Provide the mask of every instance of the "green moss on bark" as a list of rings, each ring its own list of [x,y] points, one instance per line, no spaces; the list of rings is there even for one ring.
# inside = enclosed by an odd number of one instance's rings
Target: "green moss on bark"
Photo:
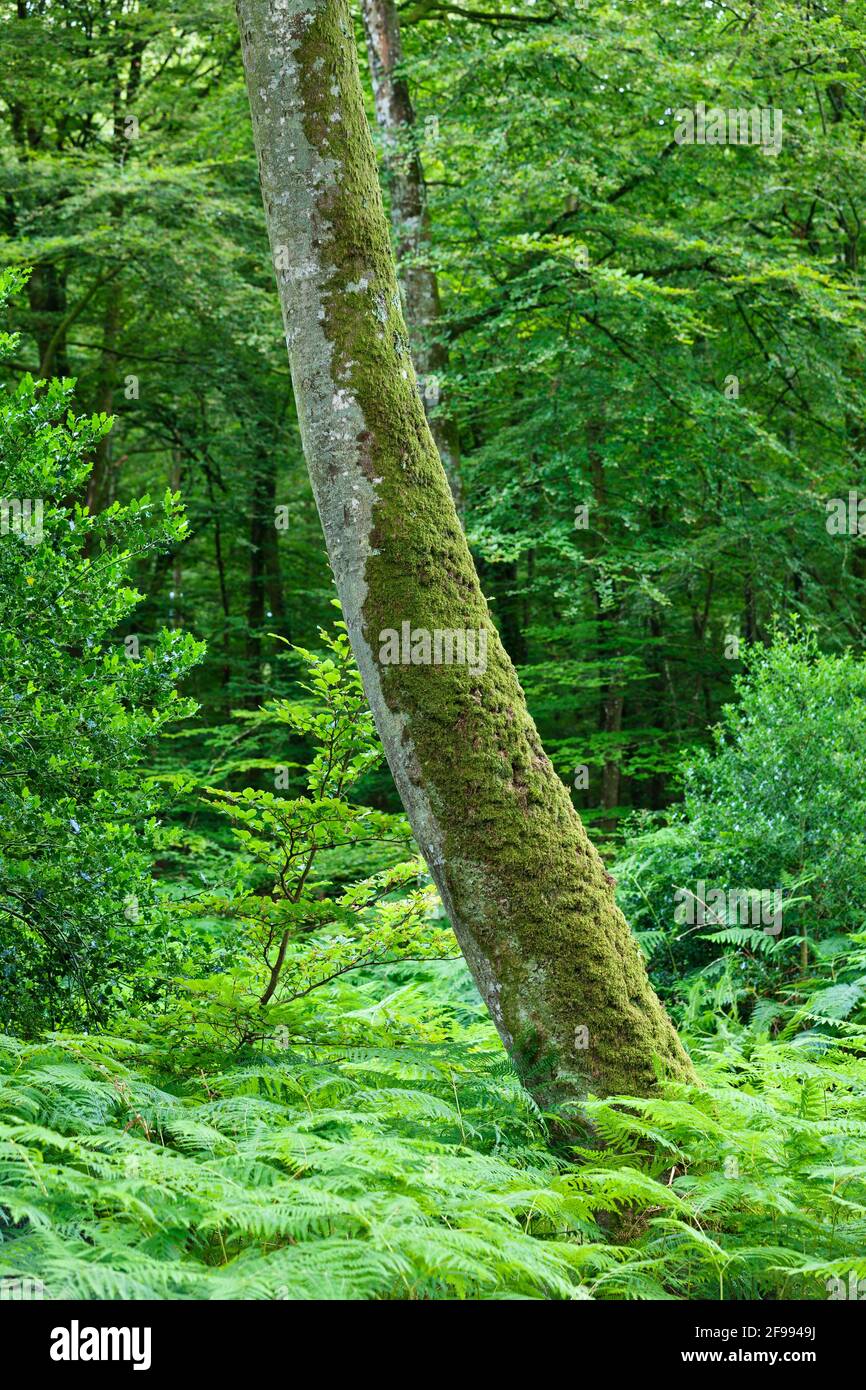
[[[656,1083],[655,1064],[680,1077],[692,1077],[690,1062],[648,980],[638,947],[614,901],[613,886],[539,740],[513,667],[496,634],[426,421],[411,363],[373,149],[363,108],[354,37],[345,0],[328,0],[288,19],[303,106],[302,121],[307,142],[339,176],[320,185],[315,197],[324,239],[318,250],[326,270],[322,294],[323,329],[333,347],[332,381],[356,401],[364,424],[356,439],[358,474],[376,490],[361,616],[366,643],[378,655],[380,633],[409,621],[413,628],[487,630],[487,668],[477,676],[465,665],[383,666],[378,673],[387,706],[400,717],[410,780],[424,790],[441,831],[441,863],[431,863],[480,988],[526,1082],[544,1104],[573,1100],[586,1093],[648,1093]]]

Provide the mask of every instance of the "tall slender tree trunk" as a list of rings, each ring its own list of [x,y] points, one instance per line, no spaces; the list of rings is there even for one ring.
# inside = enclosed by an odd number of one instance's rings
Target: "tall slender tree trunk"
[[[385,150],[385,175],[397,250],[397,269],[414,364],[421,380],[425,412],[459,512],[462,508],[459,436],[456,423],[443,408],[440,377],[447,365],[447,349],[439,337],[441,310],[438,277],[431,265],[432,249],[427,190],[419,150],[415,114],[406,78],[399,72],[403,57],[399,20],[395,0],[362,0],[362,10],[377,122],[383,135]]]
[[[181,629],[184,625],[183,584],[183,553],[180,545],[176,545],[171,558],[172,577],[171,582],[169,618],[170,626],[174,629]],[[180,492],[182,483],[182,452],[177,446],[172,449],[169,484],[172,492]]]
[[[251,693],[248,698],[254,709],[260,702],[261,667],[263,652],[263,632],[275,631],[288,638],[286,616],[274,519],[277,471],[275,454],[263,448],[255,457],[249,504],[249,545],[250,551],[247,596],[247,625],[246,652]]]
[[[274,515],[272,478],[256,459],[249,499],[249,562],[246,621],[246,655],[248,668],[247,677],[253,690],[247,699],[254,709],[259,703],[258,692],[261,674],[262,646],[262,630],[264,625],[266,604],[265,538],[268,530],[273,530]]]
[[[586,1093],[649,1092],[655,1084],[654,1060],[681,1076],[692,1076],[691,1065],[646,975],[640,952],[614,900],[613,886],[540,742],[511,664],[492,624],[416,387],[360,83],[353,28],[346,0],[238,0],[240,30],[265,209],[278,283],[304,449],[353,649],[397,788],[476,983],[525,1083],[544,1104],[577,1104]],[[414,632],[459,631],[486,643],[486,661],[390,665],[384,634],[406,622]]]
[[[95,411],[109,415],[113,413],[118,362],[116,354],[121,322],[121,293],[119,279],[115,278],[107,287],[102,329],[103,337],[95,388]],[[116,482],[112,475],[112,460],[113,438],[110,432],[100,440],[95,449],[93,464],[87,487],[87,504],[93,514],[111,503]]]
[[[103,329],[103,339],[96,381],[96,410],[100,413],[113,414],[119,360],[117,352],[122,324],[122,276],[118,274],[107,279]],[[124,51],[120,56],[129,60],[125,83],[121,75],[118,57],[112,56],[108,64],[112,83],[113,124],[112,155],[118,178],[122,174],[128,149],[124,123],[140,90],[144,42],[136,42],[128,53]],[[114,502],[117,480],[112,453],[114,441],[113,433],[109,433],[97,444],[88,485],[87,503],[92,513]],[[122,196],[115,196],[110,201],[109,216],[114,235],[118,262],[122,262],[122,227],[124,215],[124,205]]]
[[[606,737],[605,759],[602,771],[601,806],[604,813],[613,813],[619,804],[621,783],[620,750],[618,740],[622,730],[624,703],[624,695],[619,667],[620,643],[617,632],[622,616],[622,604],[605,604],[600,591],[595,590],[597,653],[600,670],[608,667],[611,673],[599,700],[598,730]],[[587,423],[587,452],[593,496],[593,529],[596,540],[589,553],[598,555],[604,548],[608,523],[608,500],[602,448],[605,422],[603,410]],[[608,833],[616,830],[616,816],[605,814],[600,826]]]
[[[862,220],[856,204],[848,214],[837,210],[837,217],[843,236],[842,258],[846,273],[853,285],[858,286],[860,269],[860,243],[862,236]],[[851,479],[862,493],[866,488],[866,429],[861,412],[850,407],[846,411],[845,423],[851,462]],[[866,621],[866,557],[862,544],[851,546],[851,571],[859,586],[858,600],[861,622]],[[849,349],[847,371],[853,385],[862,382],[864,373],[864,357],[862,343],[858,338]],[[846,89],[843,83],[831,83],[828,87],[832,111],[831,118],[834,124],[842,123],[846,114]]]

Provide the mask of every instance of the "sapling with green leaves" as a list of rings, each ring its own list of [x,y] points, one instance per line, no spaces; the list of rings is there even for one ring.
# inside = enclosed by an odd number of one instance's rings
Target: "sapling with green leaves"
[[[249,787],[237,791],[213,784],[203,790],[204,799],[231,821],[236,850],[231,861],[231,881],[224,890],[199,895],[194,911],[236,924],[239,956],[231,972],[187,987],[201,1000],[206,995],[227,1034],[246,1044],[272,1036],[287,1037],[292,1004],[350,972],[400,961],[451,958],[457,953],[452,933],[435,919],[437,898],[405,818],[348,799],[361,778],[382,760],[382,753],[343,622],[337,622],[332,633],[320,629],[323,653],[293,648],[304,667],[303,698],[270,699],[260,710],[236,712],[251,733],[282,730],[287,741],[302,738],[313,750],[304,766],[252,758],[231,763],[232,773],[266,769],[273,774],[275,791]],[[365,864],[375,870],[347,882],[346,859],[362,850]]]

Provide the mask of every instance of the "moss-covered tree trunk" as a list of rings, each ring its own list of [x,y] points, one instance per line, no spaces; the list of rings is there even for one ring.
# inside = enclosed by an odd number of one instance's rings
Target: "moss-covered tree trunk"
[[[639,950],[614,900],[613,886],[539,740],[513,668],[493,627],[417,391],[361,90],[354,32],[346,0],[238,0],[239,21],[263,194],[305,453],[350,637],[394,779],[479,990],[527,1085],[544,1104],[578,1101],[587,1093],[645,1092],[654,1086],[654,1060],[681,1076],[692,1074],[684,1051],[646,976]],[[464,660],[429,664],[435,631],[465,635]]]

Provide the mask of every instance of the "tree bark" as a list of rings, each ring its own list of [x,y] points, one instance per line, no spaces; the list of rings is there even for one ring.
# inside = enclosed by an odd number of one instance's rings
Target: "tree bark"
[[[263,448],[254,458],[249,500],[249,561],[246,620],[247,626],[246,643],[247,677],[252,690],[247,700],[252,708],[257,708],[261,701],[263,634],[274,631],[288,639],[288,630],[275,524],[275,505],[277,474],[276,455]]]
[[[431,267],[432,243],[426,184],[418,146],[415,115],[407,82],[399,70],[403,59],[399,20],[394,0],[362,0],[362,11],[377,123],[383,135],[385,150],[384,171],[397,250],[397,275],[402,295],[414,364],[421,379],[428,421],[459,512],[463,504],[460,465],[459,435],[455,421],[442,410],[440,375],[447,367],[447,349],[439,338],[441,311],[438,277]]]
[[[656,1085],[655,1061],[682,1078],[694,1075],[675,1032],[649,983],[638,947],[614,901],[613,884],[541,745],[513,668],[493,627],[416,387],[371,139],[366,121],[352,24],[345,0],[238,0],[238,14],[260,175],[304,449],[351,641],[396,786],[478,988],[524,1082],[544,1106],[578,1104],[587,1093],[648,1092]],[[383,633],[408,622],[415,631],[460,630],[487,642],[486,664],[384,664]]]
[[[619,735],[622,730],[624,698],[619,670],[620,647],[617,630],[622,618],[622,605],[618,603],[605,603],[600,589],[595,585],[596,630],[599,671],[609,666],[611,675],[600,697],[598,727],[603,735]],[[608,522],[608,500],[602,449],[604,434],[604,415],[602,410],[587,426],[587,451],[593,495],[593,524],[594,542],[589,551],[591,557],[604,551]],[[612,741],[607,744],[602,772],[601,807],[604,812],[613,812],[619,804],[621,782],[620,747]],[[610,833],[616,830],[616,816],[605,815],[601,822],[602,829]]]
[[[113,412],[118,365],[117,349],[122,325],[122,277],[120,273],[106,277],[106,296],[103,323],[103,338],[96,378],[96,411],[110,416]],[[112,157],[119,177],[123,170],[128,150],[128,142],[125,131],[125,116],[131,109],[140,88],[144,43],[138,41],[127,51],[124,46],[120,56],[129,63],[124,83],[116,57],[112,55],[109,61],[109,72],[112,83],[113,131],[112,140]],[[98,443],[88,484],[87,503],[91,512],[97,512],[114,501],[118,481],[112,456],[114,434],[109,432]],[[124,212],[123,198],[119,195],[110,199],[109,224],[113,228],[118,266],[124,261],[122,231]]]

